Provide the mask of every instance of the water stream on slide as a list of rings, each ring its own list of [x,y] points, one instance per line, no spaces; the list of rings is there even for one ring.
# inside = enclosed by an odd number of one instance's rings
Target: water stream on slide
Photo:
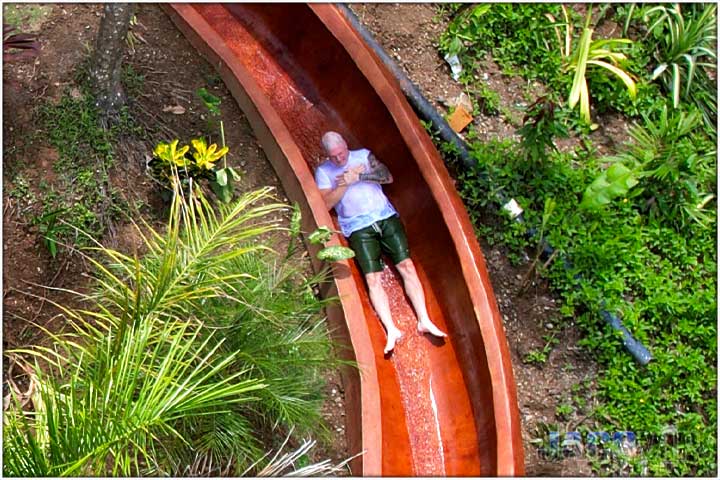
[[[415,314],[403,290],[401,279],[394,268],[386,267],[381,279],[390,299],[392,316],[404,334],[391,357],[384,357],[382,353],[385,337],[378,318],[368,320],[377,322],[370,326],[378,362],[390,362],[395,370],[403,411],[395,410],[395,415],[404,415],[404,419],[396,418],[383,419],[384,431],[387,422],[403,422],[407,428],[407,440],[410,444],[412,469],[416,476],[442,476],[453,473],[447,471],[444,447],[436,395],[449,393],[434,385],[431,364],[431,349],[453,349],[448,342],[433,341],[417,332]],[[312,170],[323,156],[319,140],[323,132],[331,129],[349,132],[352,139],[352,127],[346,129],[327,105],[315,104],[308,99],[318,97],[307,92],[299,83],[275,58],[258,39],[220,5],[206,5],[200,12],[219,34],[228,40],[227,45],[245,65],[257,84],[280,114]],[[431,289],[425,288],[429,314],[435,319],[443,314]],[[392,452],[391,438],[384,437],[383,446]],[[467,399],[462,399],[457,405],[467,404]],[[421,281],[427,282],[420,268]],[[439,319],[438,325],[444,328],[444,321]],[[349,319],[349,321],[364,321],[364,319]]]

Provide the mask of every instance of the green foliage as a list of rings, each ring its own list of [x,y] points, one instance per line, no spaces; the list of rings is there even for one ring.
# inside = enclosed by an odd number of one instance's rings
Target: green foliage
[[[547,97],[539,97],[535,102],[528,106],[526,114],[523,120],[523,126],[518,131],[522,138],[521,147],[524,151],[526,157],[530,160],[529,165],[533,167],[538,164],[547,161],[547,149],[557,151],[557,148],[553,142],[554,137],[567,137],[568,133],[567,129],[559,120],[555,114],[556,105],[552,100]]]
[[[323,244],[328,242],[331,238],[333,233],[338,233],[330,228],[326,226],[319,226],[315,231],[308,235],[308,239],[311,244]]]
[[[489,53],[505,69],[519,69],[523,77],[544,79],[553,76],[560,68],[562,64],[556,41],[552,33],[551,23],[545,16],[546,12],[558,16],[561,12],[558,4],[536,4],[530,3],[512,4],[498,3],[476,5],[460,14],[450,23],[447,30],[440,38],[440,50],[447,54],[458,54],[465,68],[464,77],[469,80],[480,65],[477,62]]]
[[[99,127],[98,114],[91,96],[66,92],[57,103],[48,102],[38,109],[38,122],[48,142],[58,152],[58,159],[51,165],[58,178],[42,192],[42,210],[31,219],[32,223],[48,227],[47,220],[52,217],[52,212],[63,209],[62,223],[54,222],[50,231],[54,237],[52,251],[59,245],[85,246],[88,239],[75,233],[76,227],[97,237],[101,236],[110,222],[121,214],[123,202],[110,184],[108,172],[115,159],[113,145],[118,137],[136,129],[126,110],[121,111],[119,124],[108,130]]]
[[[59,239],[58,219],[58,215],[64,213],[65,209],[59,209],[49,212],[38,218],[33,222],[39,226],[39,232],[43,237],[43,241],[52,257],[55,258],[57,254],[57,247]]]
[[[643,208],[653,216],[661,216],[670,224],[682,229],[690,220],[708,228],[714,218],[706,208],[716,196],[713,192],[716,175],[716,147],[703,133],[701,115],[696,111],[687,113],[675,110],[669,112],[666,107],[656,120],[644,115],[644,126],[636,125],[630,129],[631,142],[616,156],[604,160],[623,163],[627,168],[615,164],[612,168],[633,171],[623,173],[628,183],[622,187],[628,189],[636,184],[635,177],[641,179],[640,189],[633,194],[645,201]],[[614,196],[624,195],[626,190]]]
[[[317,258],[324,261],[334,262],[352,258],[356,255],[353,250],[347,247],[336,245],[323,248],[317,254]],[[338,232],[326,226],[321,226],[308,236],[308,241],[312,244],[324,244],[330,241],[333,234]]]
[[[347,247],[337,245],[335,246],[326,247],[319,251],[317,255],[318,259],[325,261],[332,261],[332,262],[344,260],[355,257],[355,254],[353,250]]]
[[[220,200],[227,204],[231,199],[233,193],[232,182],[241,178],[231,167],[220,169],[215,164],[219,159],[224,157],[228,151],[229,147],[224,147],[218,150],[216,144],[207,145],[204,138],[191,139],[193,150],[191,154],[189,145],[178,147],[179,140],[174,140],[170,143],[160,142],[153,151],[154,156],[150,164],[154,177],[168,190],[172,190],[172,182],[177,174],[186,186],[191,180],[197,183],[203,179],[208,180],[213,190]]]
[[[215,159],[223,158],[223,168],[215,168],[215,178],[210,180],[210,185],[215,194],[222,202],[227,203],[231,201],[234,191],[234,182],[238,181],[242,178],[233,168],[227,166],[227,148],[225,145],[224,126],[221,116],[221,111],[219,107],[221,103],[220,98],[215,96],[202,87],[195,92],[208,110],[210,115],[208,119],[208,134],[211,135],[216,128],[219,129],[221,141],[223,146]]]
[[[484,113],[488,115],[496,115],[500,113],[501,105],[501,99],[499,94],[493,90],[484,82],[480,82],[467,89],[473,98],[477,99],[478,106],[477,111],[473,112],[476,115],[480,113]]]
[[[661,56],[675,41],[667,25],[680,22],[672,13],[648,30],[647,13],[657,22],[657,13],[670,7],[613,5],[600,7],[612,11],[632,43],[595,44],[603,58],[592,58],[590,30],[595,29],[570,8],[565,23],[554,21],[563,15],[559,4],[487,4],[460,9],[439,42],[443,53],[458,53],[463,64],[465,88],[471,93],[488,53],[509,74],[543,82],[553,103],[570,89],[583,60],[604,60],[633,79],[637,92],[634,100],[615,70],[599,65],[584,71],[584,82],[596,112],[616,110],[640,121],[630,129],[631,141],[609,157],[597,158],[589,138],[574,152],[559,152],[551,146],[555,135],[549,123],[540,124],[542,107],[530,108],[531,119],[521,130],[522,144],[510,140],[472,141],[470,152],[477,162],[476,167],[459,169],[457,186],[477,231],[491,244],[501,242],[508,248],[510,261],[518,262],[537,245],[527,232],[541,230],[559,255],[543,272],[561,299],[561,314],[571,319],[585,333],[581,343],[599,362],[597,403],[589,414],[596,430],[633,430],[643,448],[636,459],[624,459],[623,475],[716,475],[717,351],[716,177],[716,125],[707,118],[717,94],[713,83],[711,94],[702,88],[701,63],[714,63],[715,51],[695,50],[694,71],[687,56],[678,59],[682,91],[689,94],[674,111],[657,82],[648,82],[659,61],[669,64],[660,74],[671,78],[671,59]],[[633,363],[616,332],[598,317],[601,307],[618,315],[633,335],[651,350],[655,358],[645,368]],[[714,15],[714,4],[683,5],[684,37]],[[524,222],[516,222],[500,214],[499,190],[505,199],[513,198],[524,208]],[[555,122],[583,134],[589,131],[564,109],[557,109]],[[523,361],[540,365],[548,361],[548,346],[529,351]],[[670,443],[649,441],[669,428],[682,433]],[[547,198],[556,201],[553,216],[543,215]],[[576,82],[575,96],[581,102],[583,81]],[[704,107],[698,111],[693,96],[703,97]],[[597,464],[605,474],[618,466]],[[693,87],[687,90],[686,77],[694,73]],[[565,61],[575,51],[575,67]],[[685,43],[687,52],[701,41]],[[712,40],[715,26],[705,31]]]
[[[553,99],[572,91],[573,81],[577,76],[575,94],[580,102],[584,77],[596,112],[614,110],[635,116],[658,101],[658,87],[635,80],[646,78],[654,45],[620,39],[592,41],[592,25],[583,28],[581,16],[572,9],[564,10],[560,4],[537,3],[505,4],[482,4],[465,10],[452,21],[439,40],[441,51],[446,54],[458,53],[464,67],[464,73],[461,79],[471,89],[476,82],[473,77],[481,75],[488,53],[498,63],[506,75],[517,75],[529,81],[541,81],[549,88]],[[586,50],[579,49],[580,37],[576,32],[585,33]],[[592,67],[582,72],[582,65]],[[579,57],[581,50],[587,54]],[[589,111],[590,95],[587,97]]]
[[[708,126],[714,127],[717,120],[717,82],[709,76],[708,71],[717,69],[717,30],[716,5],[712,4],[701,5],[699,9],[688,9],[684,14],[679,3],[671,7],[657,6],[649,9],[645,14],[651,24],[647,31],[656,42],[655,59],[659,62],[652,74],[652,80],[660,78],[665,88],[671,95],[673,107],[678,109],[681,100],[693,103],[702,111]]]
[[[124,66],[123,65],[121,81],[129,97],[134,97],[141,93],[145,80],[145,76],[137,71],[129,64]]]
[[[570,404],[566,404],[564,403],[557,406],[555,412],[556,417],[560,419],[568,419],[571,414],[575,412],[575,408]]]
[[[26,31],[37,31],[53,9],[53,5],[28,4],[16,3],[12,4],[6,3],[2,5],[3,13],[3,22],[19,28]]]
[[[537,349],[529,351],[527,355],[525,356],[524,361],[526,363],[541,365],[547,362],[549,355],[554,347],[559,341],[554,335],[546,335],[542,338],[547,342],[541,349]]]
[[[304,278],[300,268],[281,261],[268,246],[255,240],[278,231],[280,225],[269,217],[277,215],[282,205],[267,202],[268,189],[250,193],[215,212],[200,192],[183,192],[176,180],[168,228],[162,234],[145,225],[137,230],[146,243],[148,255],[141,260],[98,245],[95,249],[106,261],[86,257],[96,268],[96,290],[82,295],[84,309],[59,307],[71,331],[61,334],[46,333],[54,340],[50,346],[11,352],[16,361],[25,363],[35,388],[29,416],[16,401],[5,413],[3,474],[10,476],[178,476],[202,459],[193,476],[212,476],[227,465],[234,466],[228,474],[240,473],[261,459],[264,438],[282,437],[294,427],[299,435],[323,434],[319,405],[323,369],[334,366],[320,313],[322,305],[312,294],[313,279]]]
[[[627,59],[623,53],[613,50],[632,42],[627,39],[612,39],[592,40],[593,30],[590,26],[592,14],[592,5],[588,5],[585,25],[581,35],[574,49],[572,49],[572,27],[565,7],[562,8],[566,23],[566,35],[565,48],[561,47],[561,52],[565,62],[565,70],[574,72],[573,80],[568,99],[568,104],[571,109],[580,101],[580,115],[586,123],[591,124],[590,109],[590,93],[588,85],[586,72],[589,67],[600,67],[618,77],[625,85],[631,98],[636,98],[636,86],[632,76],[622,68],[622,63]]]
[[[219,108],[221,102],[220,98],[208,92],[206,88],[202,87],[203,88],[198,89],[196,93],[203,103],[208,110],[211,115],[216,116],[220,116],[221,112]]]
[[[580,207],[589,209],[598,210],[610,203],[613,199],[626,196],[632,187],[634,187],[638,182],[632,171],[620,163],[614,163],[591,183],[584,192],[582,201]]]
[[[548,266],[546,275],[561,298],[561,313],[574,321],[585,334],[580,344],[593,354],[603,368],[598,378],[598,405],[591,418],[598,423],[598,429],[657,433],[666,425],[686,425],[696,434],[681,437],[666,453],[660,444],[643,451],[646,467],[635,465],[634,475],[714,475],[716,409],[717,352],[716,295],[715,211],[708,209],[707,229],[696,222],[679,224],[675,216],[649,215],[645,196],[627,195],[627,201],[608,203],[601,213],[577,208],[580,194],[600,173],[605,161],[575,153],[553,153],[539,169],[522,168],[523,158],[518,147],[508,140],[471,144],[478,166],[459,175],[458,189],[474,222],[486,221],[495,197],[484,174],[489,174],[508,198],[515,198],[525,210],[523,224],[497,217],[495,227],[475,223],[489,241],[502,242],[511,249],[511,257],[517,258],[536,243],[525,235],[529,228],[541,228],[545,200],[552,197],[556,202],[554,214],[546,220],[545,234],[550,244],[571,262],[554,261]],[[680,121],[668,114],[669,125],[650,141],[655,146],[644,156],[656,170],[661,163],[655,151],[673,152],[681,160],[713,150],[696,122],[693,129],[697,137],[688,136]],[[614,331],[596,315],[601,306],[619,315],[628,329],[653,352],[654,359],[646,368],[634,364]],[[551,346],[529,351],[523,361],[540,365],[546,362]],[[716,170],[712,162],[705,174],[697,161],[691,169],[679,165],[680,178],[691,173],[702,177]],[[653,189],[657,178],[643,188]],[[645,129],[661,129],[656,123]],[[662,194],[659,185],[652,195]],[[643,183],[653,177],[641,177]]]
[[[26,204],[32,204],[36,199],[34,194],[30,187],[29,182],[22,173],[17,173],[12,180],[12,187],[8,191],[9,195],[20,202]]]

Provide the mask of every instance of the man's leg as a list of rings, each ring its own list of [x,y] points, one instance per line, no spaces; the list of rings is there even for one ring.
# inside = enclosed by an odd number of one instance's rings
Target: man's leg
[[[440,337],[445,337],[448,335],[434,325],[430,319],[427,311],[423,289],[412,260],[408,258],[395,265],[403,278],[405,290],[415,310],[418,320],[417,328],[420,333],[428,333]]]
[[[387,295],[382,285],[381,280],[382,272],[373,272],[365,275],[368,286],[370,299],[374,308],[387,332],[387,341],[383,352],[386,354],[393,350],[396,342],[401,338],[402,334],[400,330],[396,327],[392,319]]]
[[[381,246],[378,238],[380,234],[372,227],[367,227],[354,232],[349,239],[349,243],[356,254],[356,259],[366,279],[371,302],[387,333],[387,341],[384,350],[386,354],[392,350],[402,334],[392,320],[388,298],[381,282],[383,266],[381,259]]]

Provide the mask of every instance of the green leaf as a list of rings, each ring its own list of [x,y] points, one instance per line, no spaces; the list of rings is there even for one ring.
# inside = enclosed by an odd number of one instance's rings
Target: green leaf
[[[224,168],[216,171],[216,181],[218,185],[223,187],[227,185],[228,185],[228,177],[227,173]]]
[[[493,4],[483,4],[476,6],[473,10],[472,14],[474,18],[479,18],[487,13],[490,9],[492,5]]]
[[[198,89],[196,93],[203,102],[206,107],[212,115],[220,115],[219,106],[221,102],[220,98],[215,96],[209,92],[207,90],[204,86],[203,88]]]
[[[611,202],[615,198],[625,196],[638,182],[633,172],[624,165],[620,163],[615,163],[593,181],[591,185],[586,188],[580,207],[592,210],[597,210]]]
[[[330,246],[332,247],[327,247],[319,251],[317,255],[317,258],[324,261],[339,261],[348,259],[352,258],[356,255],[353,250],[347,247],[341,246]]]
[[[321,226],[309,235],[308,238],[311,244],[323,244],[329,241],[334,231],[329,228],[325,226]]]
[[[210,184],[211,188],[218,198],[224,203],[229,203],[232,199],[234,190],[233,185],[229,183],[225,185],[221,185],[216,181],[211,181]]]
[[[575,67],[575,73],[571,90],[569,97],[569,105],[571,109],[576,105],[581,98],[581,91],[585,84],[585,90],[587,90],[585,79],[585,75],[588,57],[592,34],[592,29],[586,28],[583,32],[580,40]]]
[[[598,60],[589,60],[587,63],[597,65],[610,71],[613,73],[624,82],[631,97],[631,98],[635,98],[637,92],[635,83],[631,76],[628,73],[617,67],[608,63]]]
[[[241,180],[241,175],[235,171],[232,167],[225,167],[224,170],[229,173],[232,178],[232,180],[238,181]]]

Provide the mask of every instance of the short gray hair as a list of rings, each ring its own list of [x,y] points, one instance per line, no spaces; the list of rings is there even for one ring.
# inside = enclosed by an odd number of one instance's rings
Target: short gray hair
[[[326,151],[327,151],[336,146],[347,146],[345,139],[338,133],[333,131],[329,131],[322,135],[322,144]]]

